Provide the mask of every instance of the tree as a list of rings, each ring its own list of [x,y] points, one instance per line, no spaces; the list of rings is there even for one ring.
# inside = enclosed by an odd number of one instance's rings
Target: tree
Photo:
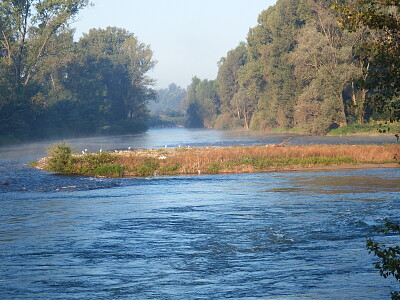
[[[192,77],[192,81],[188,88],[187,95],[188,95],[187,100],[187,118],[185,126],[191,128],[200,128],[204,127],[204,120],[202,119],[201,112],[201,106],[199,102],[199,100],[197,96],[197,88],[201,81],[198,77]]]
[[[88,0],[27,0],[19,1],[3,0],[0,4],[0,66],[2,74],[0,97],[0,134],[16,134],[20,136],[29,136],[32,132],[31,126],[41,109],[44,87],[34,80],[46,65],[51,57],[62,51],[64,44],[59,44],[57,38],[61,33],[67,31],[69,21],[74,18],[80,10],[88,4]]]
[[[325,133],[334,126],[347,126],[346,100],[344,96],[347,89],[353,88],[351,93],[354,107],[358,108],[358,118],[363,120],[365,113],[365,99],[358,99],[354,90],[354,83],[362,77],[362,67],[354,58],[353,47],[355,40],[359,38],[359,34],[343,32],[336,23],[336,19],[332,12],[315,2],[312,6],[315,15],[314,20],[309,22],[301,29],[297,38],[297,47],[290,57],[295,66],[295,74],[302,91],[297,99],[295,114],[296,124],[313,133]]]
[[[187,122],[187,127],[203,127],[212,128],[219,113],[220,107],[220,101],[218,96],[217,89],[218,89],[216,80],[201,80],[196,77],[194,77],[191,84],[188,88],[188,97]]]
[[[43,1],[35,0],[14,1],[8,0],[3,0],[0,5],[1,27],[1,35],[0,39],[2,48],[3,55],[12,66],[15,84],[17,86],[21,85],[26,86],[30,80],[37,73],[38,65],[51,54],[47,51],[52,40],[52,37],[57,34],[62,27],[68,26],[68,22],[84,7],[88,4],[88,0],[47,0]]]
[[[234,94],[238,92],[239,88],[239,83],[238,81],[240,68],[246,64],[248,60],[247,48],[245,43],[240,43],[236,48],[228,52],[226,58],[222,58],[219,63],[219,69],[217,78],[218,86],[218,94],[221,101],[221,111],[225,113],[233,111],[230,105],[230,102],[233,98]]]
[[[147,76],[147,72],[153,68],[156,62],[152,60],[152,52],[149,47],[139,42],[135,36],[124,29],[113,27],[109,27],[105,29],[92,29],[80,39],[77,45],[75,58],[69,64],[64,82],[67,89],[72,91],[77,102],[78,119],[76,123],[83,125],[83,130],[93,133],[100,128],[113,132],[124,131],[124,126],[127,131],[135,131],[135,126],[141,127],[147,119],[147,102],[155,97],[155,91],[151,88],[153,81]],[[85,125],[79,119],[85,119]]]
[[[308,1],[302,0],[280,0],[273,6],[262,12],[258,19],[258,25],[250,30],[247,38],[250,56],[250,60],[253,61],[262,68],[263,79],[263,83],[259,85],[259,89],[258,108],[256,112],[257,116],[263,116],[268,119],[262,123],[266,124],[273,124],[273,126],[289,127],[293,127],[293,114],[297,90],[294,72],[294,67],[289,60],[289,54],[294,50],[296,43],[296,36],[298,32],[304,25],[311,16]]]
[[[239,118],[243,118],[245,128],[248,130],[255,110],[256,110],[258,102],[263,92],[264,84],[264,80],[262,74],[262,67],[258,64],[254,62],[249,62],[239,70],[239,90],[234,96],[232,100],[232,106],[235,107]]]
[[[389,113],[390,120],[400,120],[400,17],[400,2],[396,0],[353,0],[348,2],[336,1],[334,7],[339,13],[339,20],[342,27],[350,31],[354,31],[361,27],[367,31],[370,36],[369,40],[361,44],[361,50],[364,54],[371,62],[368,66],[368,71],[370,75],[365,80],[363,84],[369,90],[370,96],[374,102],[375,106],[381,111],[385,111]]]

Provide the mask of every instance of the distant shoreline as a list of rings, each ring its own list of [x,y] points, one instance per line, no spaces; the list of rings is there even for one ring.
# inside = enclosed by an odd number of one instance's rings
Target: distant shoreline
[[[171,148],[153,149],[141,149],[137,150],[76,154],[72,154],[67,145],[62,146],[63,152],[55,152],[52,156],[41,159],[37,162],[32,164],[35,168],[66,174],[72,174],[101,177],[141,177],[171,175],[237,174],[242,173],[293,172],[331,170],[344,170],[368,168],[400,168],[400,145],[396,144],[388,145],[316,145],[288,146],[283,142],[276,145],[237,147]]]

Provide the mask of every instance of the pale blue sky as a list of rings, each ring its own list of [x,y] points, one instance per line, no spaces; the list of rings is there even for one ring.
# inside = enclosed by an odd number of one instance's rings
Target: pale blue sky
[[[90,28],[105,28],[110,25],[124,28],[136,35],[140,41],[151,46],[158,64],[150,74],[157,82],[156,88],[164,88],[173,82],[185,88],[189,85],[193,76],[197,76],[202,79],[215,79],[218,71],[217,62],[230,50],[236,47],[241,41],[245,41],[249,28],[256,26],[258,15],[265,9],[274,4],[277,0],[140,0],[92,0],[94,7],[88,8],[81,12],[73,26],[77,29],[76,34],[77,39],[84,33],[88,32]]]

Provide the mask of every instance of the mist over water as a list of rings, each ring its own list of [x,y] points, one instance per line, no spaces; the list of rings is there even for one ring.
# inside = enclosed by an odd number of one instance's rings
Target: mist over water
[[[282,173],[111,179],[91,178],[79,176],[62,176],[30,168],[25,164],[30,160],[44,156],[49,143],[44,142],[30,145],[0,148],[0,289],[2,299],[290,299],[389,299],[389,293],[399,285],[392,279],[382,279],[373,267],[374,257],[370,256],[365,248],[365,234],[386,218],[399,221],[400,170],[396,169],[369,169],[353,171],[305,172],[286,172]],[[260,133],[180,129],[153,129],[147,133],[133,136],[103,137],[66,140],[79,150],[87,149],[92,152],[116,149],[178,147],[267,144],[283,142],[289,135],[265,135]],[[391,137],[357,138],[293,136],[291,144],[330,143],[386,143],[392,141]]]
[[[138,148],[151,148],[176,147],[232,146],[244,146],[274,144],[280,143],[290,137],[292,137],[289,144],[296,145],[319,144],[376,144],[395,143],[397,139],[393,136],[357,136],[353,137],[349,136],[342,137],[338,136],[313,136],[290,134],[272,134],[260,132],[248,131],[233,131],[179,128],[163,128],[161,129],[150,129],[148,132],[140,134],[104,137],[96,137],[46,141],[15,146],[8,146],[0,147],[0,161],[16,160],[25,161],[38,158],[46,155],[46,151],[49,146],[57,142],[65,141],[79,152],[87,148],[89,152],[96,152],[101,149],[106,151],[121,150],[127,150],[129,146],[133,149]]]

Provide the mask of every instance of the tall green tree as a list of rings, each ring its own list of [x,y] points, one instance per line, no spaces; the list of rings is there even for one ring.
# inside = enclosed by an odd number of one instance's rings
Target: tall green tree
[[[220,98],[221,104],[221,110],[223,113],[230,112],[232,109],[230,103],[235,93],[237,93],[239,89],[239,72],[240,68],[246,64],[248,60],[248,51],[245,43],[242,42],[234,49],[228,52],[227,56],[221,59],[219,63],[219,69],[217,78],[218,86],[218,94]]]
[[[263,66],[263,74],[265,82],[265,86],[260,86],[260,89],[265,89],[266,92],[263,97],[259,99],[259,107],[268,110],[264,115],[275,119],[276,125],[283,127],[289,127],[293,126],[293,112],[295,103],[296,91],[296,84],[294,74],[294,66],[288,61],[289,53],[293,51],[296,43],[296,35],[298,31],[305,23],[309,17],[309,9],[307,1],[299,0],[282,0],[277,2],[276,5],[261,13],[258,20],[259,25],[251,30],[248,36],[249,52],[252,53],[252,59]]]
[[[400,120],[400,12],[400,2],[396,0],[353,0],[345,2],[337,0],[334,7],[340,14],[339,18],[341,26],[350,31],[354,31],[361,28],[367,31],[370,37],[368,40],[361,44],[360,49],[364,55],[370,62],[368,69],[369,76],[364,79],[363,86],[369,90],[369,95],[379,109],[388,112],[391,120]]]
[[[197,77],[193,77],[191,85],[188,87],[187,112],[187,127],[203,127],[212,128],[214,125],[218,114],[220,110],[220,102],[217,91],[218,87],[216,80],[201,80]]]
[[[201,115],[201,106],[199,101],[200,101],[197,96],[197,88],[201,81],[198,77],[197,78],[196,76],[192,78],[192,82],[188,87],[187,95],[188,93],[187,102],[187,120],[185,126],[191,128],[200,128],[204,127],[204,121]]]
[[[123,130],[135,130],[134,125],[141,126],[148,119],[147,102],[155,97],[155,92],[152,86],[154,81],[146,75],[154,66],[156,62],[152,58],[152,52],[150,48],[137,40],[135,36],[124,29],[109,27],[105,29],[92,29],[77,42],[75,58],[69,63],[64,83],[66,88],[72,92],[76,101],[76,123],[81,125],[88,133],[92,133],[100,128],[113,131]],[[78,120],[85,119],[85,125]]]
[[[301,87],[302,91],[297,98],[295,113],[296,124],[313,133],[319,134],[325,133],[333,126],[347,126],[346,105],[344,95],[345,90],[359,75],[357,67],[353,62],[353,39],[350,33],[343,32],[336,23],[336,19],[332,12],[318,3],[313,3],[311,6],[315,15],[314,20],[309,22],[298,33],[296,50],[290,55],[295,67],[295,75]]]
[[[15,133],[19,135],[29,135],[31,122],[35,119],[37,109],[36,105],[40,95],[42,87],[34,79],[45,66],[47,59],[57,53],[63,45],[59,45],[55,37],[67,28],[69,23],[77,14],[80,10],[88,4],[88,0],[25,0],[21,1],[3,0],[0,4],[0,63],[1,71],[6,79],[1,81],[2,87],[0,94],[0,134]],[[52,48],[57,50],[51,52]]]

